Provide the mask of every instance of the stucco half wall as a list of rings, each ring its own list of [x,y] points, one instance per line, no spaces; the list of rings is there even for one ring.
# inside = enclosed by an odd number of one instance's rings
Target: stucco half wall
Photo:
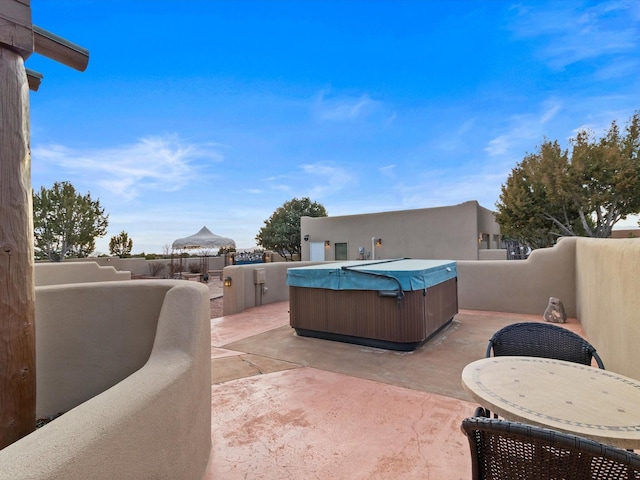
[[[534,250],[526,261],[503,260],[469,261],[458,261],[458,291],[460,308],[480,310],[532,314],[543,314],[551,296],[561,299],[568,317],[576,317],[576,237],[566,237],[562,239],[552,248]]]
[[[101,266],[94,261],[81,261],[83,262],[38,263],[34,264],[34,282],[36,287],[41,286],[74,283],[81,283],[105,281],[131,280],[131,272],[127,271],[118,271],[112,266]]]
[[[142,280],[134,282],[105,282],[36,287],[36,312],[38,416],[66,413],[33,433],[0,451],[0,480],[175,479],[202,479],[211,449],[210,327],[209,292],[206,286],[193,282],[162,280]]]
[[[563,238],[552,248],[535,250],[527,261],[501,260],[457,260],[459,308],[492,311],[533,314],[543,314],[550,297],[560,298],[568,315],[572,317],[576,317],[576,259],[575,252],[576,238]],[[280,262],[270,264],[224,267],[223,276],[232,279],[232,286],[224,289],[224,316],[240,312],[247,308],[289,299],[289,292],[286,283],[286,273],[289,268],[311,265],[321,262]],[[264,269],[266,293],[259,294],[262,287],[255,284],[255,269]]]
[[[638,344],[640,334],[640,239],[579,239],[576,250],[577,278],[577,315],[591,343],[595,344],[608,369],[640,380],[640,350]]]

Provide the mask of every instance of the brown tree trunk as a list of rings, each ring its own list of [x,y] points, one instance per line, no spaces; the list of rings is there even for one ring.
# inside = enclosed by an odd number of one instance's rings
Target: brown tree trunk
[[[34,257],[29,135],[29,89],[22,56],[0,45],[0,448],[3,448],[35,430],[36,387],[35,354],[35,293],[33,275],[33,261]]]

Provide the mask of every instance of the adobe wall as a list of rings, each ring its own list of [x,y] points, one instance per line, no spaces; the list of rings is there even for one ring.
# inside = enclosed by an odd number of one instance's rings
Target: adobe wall
[[[543,315],[551,296],[561,299],[568,317],[576,317],[576,306],[575,253],[576,237],[561,238],[554,247],[534,250],[528,260],[458,261],[458,291],[460,308],[468,309]]]
[[[479,256],[478,260],[507,260],[507,249],[500,249],[496,248],[494,249],[482,249],[478,251]]]
[[[34,263],[34,282],[36,287],[40,286],[73,283],[81,283],[107,281],[127,280],[131,279],[131,271],[118,271],[112,266],[100,266],[96,261],[85,261],[79,262],[39,263]]]
[[[534,314],[542,315],[547,306],[550,296],[560,298],[569,317],[576,317],[575,268],[575,238],[562,238],[554,248],[536,249],[526,261],[505,260],[457,261],[459,308],[492,311]],[[258,305],[288,300],[288,288],[286,284],[286,272],[288,268],[310,265],[319,262],[285,262],[281,263],[226,267],[223,272],[223,277],[232,277],[232,287],[224,287],[224,297],[223,308],[224,315],[230,315]],[[257,268],[265,268],[267,293],[260,299],[253,271]],[[504,254],[504,250],[496,250],[500,254]]]
[[[37,384],[39,416],[67,412],[48,424],[0,451],[0,480],[102,480],[137,478],[201,480],[204,474],[211,449],[210,326],[209,290],[197,282],[161,280],[142,280],[134,282],[107,282],[36,287]]]
[[[108,270],[112,269],[124,275],[127,271],[129,276],[144,277],[171,278],[171,258],[147,260],[143,258],[122,258],[111,256],[109,257],[95,257],[79,259],[67,259],[63,262],[55,263],[40,261],[35,264],[38,269],[47,265],[54,270],[57,266],[63,269],[73,269],[72,265],[93,263]],[[208,270],[222,270],[225,265],[225,256],[211,256],[209,257],[193,257],[183,258],[182,267],[183,272],[189,272],[192,265],[197,267],[201,267],[201,258],[207,258]],[[113,278],[100,278],[94,273],[88,271],[86,275],[79,273],[87,279],[82,281],[97,281],[109,280]],[[39,283],[42,285],[67,283],[65,281],[57,281],[50,284],[47,279],[46,283]],[[176,269],[181,260],[176,256],[173,260]],[[274,260],[278,257],[273,254]]]
[[[499,227],[490,211],[482,207],[475,201],[469,201],[458,205],[442,207],[330,217],[301,217],[301,235],[303,239],[308,235],[308,241],[302,240],[302,259],[310,259],[310,243],[330,241],[330,247],[325,249],[325,260],[330,261],[335,259],[335,242],[347,243],[348,253],[348,260],[359,260],[358,248],[363,247],[365,251],[365,258],[383,259],[408,257],[413,258],[461,260],[477,260],[479,247],[478,231],[489,234],[491,238],[499,233]],[[382,245],[378,247],[372,244],[372,238],[382,238]]]
[[[577,289],[578,317],[590,341],[597,349],[604,362],[606,368],[640,380],[640,349],[637,344],[640,338],[640,239],[579,239],[576,250],[577,268]]]
[[[281,262],[232,266],[225,267],[223,271],[223,278],[231,278],[231,286],[223,286],[223,315],[229,315],[241,312],[248,308],[283,301],[289,300],[289,289],[286,284],[286,274],[288,269],[316,264],[320,262]],[[262,284],[256,284],[256,270],[263,270],[265,274],[265,283],[266,291],[262,290]]]
[[[96,257],[91,259],[100,265],[105,266],[112,266],[119,271],[128,271],[137,276],[156,276],[160,278],[171,278],[171,258],[148,260],[141,258]],[[222,270],[225,264],[225,258],[222,256],[212,256],[206,257],[209,270]],[[201,264],[201,257],[189,257],[182,260],[182,270],[189,273],[191,264],[199,268]],[[176,269],[181,260],[175,256],[173,260]]]

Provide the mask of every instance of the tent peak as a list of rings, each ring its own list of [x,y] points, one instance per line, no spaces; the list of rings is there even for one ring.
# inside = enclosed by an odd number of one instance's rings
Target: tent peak
[[[196,234],[175,240],[172,245],[172,249],[184,249],[207,248],[236,247],[235,241],[229,238],[220,236],[213,233],[204,225]]]

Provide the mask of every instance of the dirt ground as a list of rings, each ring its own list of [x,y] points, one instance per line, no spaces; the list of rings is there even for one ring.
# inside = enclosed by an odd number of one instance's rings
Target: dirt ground
[[[211,299],[210,301],[211,313],[211,318],[215,318],[222,317],[223,315],[223,297],[218,297],[220,298]]]

